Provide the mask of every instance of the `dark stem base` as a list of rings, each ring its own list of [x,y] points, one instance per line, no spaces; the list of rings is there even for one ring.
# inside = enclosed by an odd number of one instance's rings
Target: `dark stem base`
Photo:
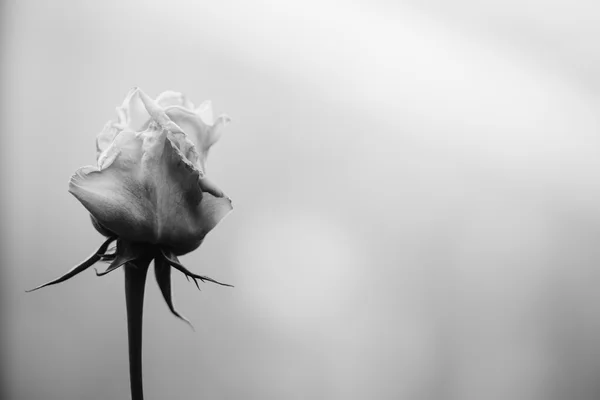
[[[137,260],[124,266],[125,274],[125,289],[127,314],[128,336],[129,359],[131,392],[132,400],[143,400],[142,358],[142,341],[143,309],[145,285],[149,261],[143,260]]]

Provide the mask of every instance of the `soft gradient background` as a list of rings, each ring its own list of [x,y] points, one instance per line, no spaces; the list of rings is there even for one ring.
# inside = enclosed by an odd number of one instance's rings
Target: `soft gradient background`
[[[600,398],[600,46],[600,7],[597,1],[496,0],[335,2],[327,0],[286,2],[72,1],[4,0],[1,15],[1,94],[2,364],[5,398],[19,400],[100,400],[129,398],[123,278],[120,271],[99,279],[89,271],[61,285],[30,294],[23,291],[59,275],[91,253],[102,242],[83,207],[67,191],[68,178],[78,167],[95,162],[94,138],[131,87],[140,86],[153,97],[167,88],[186,92],[196,103],[212,98],[216,113],[227,112],[234,120],[209,158],[209,175],[234,201],[235,211],[213,231],[199,250],[183,258],[190,269],[236,285],[235,290],[205,284],[201,293],[180,275],[175,277],[175,299],[179,309],[195,323],[196,333],[170,314],[150,274],[147,288],[144,347],[146,399],[235,399],[588,400]]]

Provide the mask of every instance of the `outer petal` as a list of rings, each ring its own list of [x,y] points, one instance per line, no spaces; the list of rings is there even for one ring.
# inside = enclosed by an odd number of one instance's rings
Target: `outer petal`
[[[122,238],[137,242],[157,243],[172,248],[177,254],[184,254],[198,247],[207,233],[232,209],[231,201],[225,197],[219,198],[207,193],[203,193],[200,184],[200,173],[181,153],[167,136],[167,131],[156,126],[150,126],[154,129],[139,133],[124,131],[119,134],[109,149],[99,168],[91,167],[81,168],[71,179],[69,190],[90,212],[102,225]]]

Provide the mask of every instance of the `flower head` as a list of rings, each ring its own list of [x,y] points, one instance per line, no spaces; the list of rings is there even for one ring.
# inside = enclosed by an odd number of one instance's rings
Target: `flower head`
[[[110,262],[109,268],[97,275],[104,275],[126,264],[146,264],[155,259],[156,276],[166,301],[173,312],[179,316],[172,306],[170,290],[170,269],[174,268],[182,272],[189,278],[217,282],[209,278],[191,273],[179,263],[177,256],[193,251],[201,244],[204,238],[232,209],[231,201],[206,175],[206,160],[211,146],[218,141],[223,127],[230,121],[225,114],[213,120],[211,102],[205,102],[196,108],[182,93],[166,91],[153,100],[137,87],[129,92],[121,106],[117,108],[117,120],[108,122],[96,139],[97,165],[80,168],[71,178],[69,190],[91,214],[94,227],[109,239],[90,258],[61,277],[37,288],[61,282],[86,269],[98,261]],[[108,249],[113,240],[117,242],[113,253]]]
[[[132,241],[154,244],[169,248],[177,254],[184,254],[197,248],[207,233],[232,209],[231,202],[206,176],[206,160],[210,147],[218,140],[222,128],[230,119],[223,115],[213,123],[210,103],[206,102],[196,109],[181,93],[165,92],[154,101],[139,89],[133,89],[126,98],[122,106],[117,109],[118,121],[107,123],[97,139],[97,166],[82,167],[71,179],[69,190],[89,211],[100,226],[122,238]]]

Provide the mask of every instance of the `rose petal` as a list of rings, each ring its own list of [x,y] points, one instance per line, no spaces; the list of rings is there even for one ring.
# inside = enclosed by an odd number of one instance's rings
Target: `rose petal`
[[[211,194],[215,197],[220,198],[225,196],[225,194],[207,177],[205,176],[200,179],[199,183],[201,188],[203,192],[206,192]]]
[[[225,115],[220,116],[214,125],[207,125],[202,118],[194,112],[178,106],[172,106],[165,109],[166,115],[178,126],[184,131],[194,144],[199,156],[199,165],[202,171],[206,172],[206,161],[210,147],[218,141],[222,133],[222,128],[231,120]]]
[[[179,92],[171,91],[166,91],[157,96],[155,101],[160,107],[165,108],[169,106],[176,105],[184,107],[189,109],[193,109],[194,107],[193,103],[183,94]]]
[[[161,131],[150,130],[140,133],[125,131],[120,133],[106,152],[107,156],[99,168],[89,167],[81,168],[71,179],[69,190],[102,225],[122,238],[134,241],[156,243],[170,247],[179,254],[184,254],[198,247],[207,233],[232,209],[230,200],[224,197],[220,198],[202,192],[200,184],[200,171],[188,161],[167,136],[166,130],[155,127]]]
[[[137,93],[142,102],[145,109],[152,119],[163,128],[168,130],[173,133],[183,133],[182,129],[167,116],[162,108],[149,97],[143,91],[139,90]]]
[[[151,118],[152,122],[167,130],[171,140],[186,158],[194,165],[200,166],[199,159],[199,155],[193,143],[179,126],[169,118],[157,102],[153,100],[142,91],[138,89],[137,94]],[[203,171],[201,168],[200,172],[203,176]],[[167,93],[177,93],[173,92],[164,92]]]
[[[196,108],[195,113],[196,114],[200,117],[205,124],[209,125],[213,125],[214,119],[213,120],[213,115],[212,102],[209,100],[207,100],[202,103]]]
[[[209,232],[224,218],[233,210],[231,199],[223,195],[222,197],[216,197],[209,193],[205,192],[203,195],[201,202],[198,208],[199,218],[202,222],[203,229],[205,234]],[[181,252],[176,254],[181,255]]]
[[[150,116],[140,97],[141,90],[138,88],[133,88],[128,94],[120,107],[117,107],[116,111],[119,117],[119,123],[124,127],[128,127],[134,131],[140,131],[145,129],[150,119]]]
[[[96,148],[97,152],[96,157],[99,158],[102,152],[111,144],[114,139],[122,129],[120,125],[112,121],[108,121],[105,125],[102,131],[97,135],[96,140]]]
[[[106,123],[102,131],[96,137],[97,159],[105,151],[115,138],[123,129],[128,128],[133,131],[137,131],[146,129],[150,120],[150,116],[145,107],[139,95],[140,89],[134,87],[127,95],[121,106],[116,108],[118,121],[110,121]]]
[[[222,129],[226,126],[231,122],[231,118],[225,114],[221,114],[217,119],[210,129],[209,140],[209,146],[211,146],[219,140],[222,134]]]
[[[194,142],[203,143],[210,129],[211,125],[206,124],[199,116],[192,111],[179,106],[171,106],[164,109],[164,111],[169,118],[176,124],[181,127],[186,134],[191,137]]]

